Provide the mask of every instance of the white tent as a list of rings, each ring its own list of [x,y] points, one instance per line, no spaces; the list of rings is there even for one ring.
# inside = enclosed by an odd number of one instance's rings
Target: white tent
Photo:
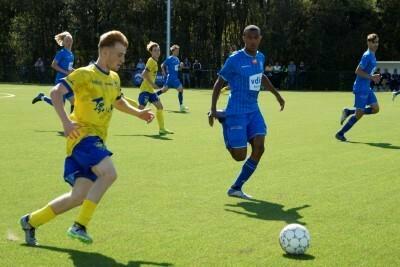
[[[392,74],[394,69],[397,69],[398,73],[400,73],[400,61],[377,61],[377,68],[380,68],[381,73],[383,73],[385,69],[388,69],[388,72]]]

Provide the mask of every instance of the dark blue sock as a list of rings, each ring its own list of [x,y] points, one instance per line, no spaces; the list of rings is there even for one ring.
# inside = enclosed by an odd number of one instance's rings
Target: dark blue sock
[[[70,108],[70,112],[71,114],[74,110],[74,105],[71,105]]]
[[[49,105],[53,105],[51,99],[49,97],[45,96],[43,97],[43,101],[47,102]]]
[[[357,121],[357,119],[354,114],[347,122],[339,132],[339,134],[343,135],[353,127],[353,126]]]
[[[164,93],[162,92],[164,91],[160,90],[155,93],[158,95],[160,95]]]
[[[235,182],[231,187],[232,189],[237,190],[241,190],[243,185],[250,177],[253,173],[257,167],[258,162],[250,158],[248,158],[246,162],[244,164],[240,173]]]
[[[355,114],[356,109],[352,108],[346,108],[346,113],[348,116],[354,114]]]
[[[369,107],[364,109],[364,113],[365,115],[369,115],[372,114],[372,109],[373,108]]]
[[[183,92],[178,92],[178,96],[179,104],[182,105],[183,103]]]

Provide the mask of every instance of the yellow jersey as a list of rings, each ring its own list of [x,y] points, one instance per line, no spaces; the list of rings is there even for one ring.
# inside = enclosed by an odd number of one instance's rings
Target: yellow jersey
[[[75,105],[73,113],[69,115],[70,120],[79,123],[79,138],[75,139],[67,138],[67,156],[71,155],[74,147],[84,138],[88,136],[99,136],[104,142],[106,141],[109,122],[112,116],[113,106],[114,102],[121,98],[120,80],[118,74],[112,71],[106,73],[100,69],[96,64],[91,65],[77,69],[62,80],[63,85],[74,93]]]
[[[146,65],[146,70],[148,70],[152,81],[154,84],[158,70],[158,66],[157,61],[150,57],[147,62]],[[141,92],[145,92],[154,93],[154,89],[152,85],[145,79],[143,79],[143,81],[140,87]]]

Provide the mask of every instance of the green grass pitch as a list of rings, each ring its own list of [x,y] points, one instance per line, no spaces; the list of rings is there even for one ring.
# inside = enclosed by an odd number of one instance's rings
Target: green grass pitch
[[[1,139],[0,182],[1,219],[0,224],[0,266],[258,266],[400,266],[399,204],[400,200],[399,164],[400,156],[400,101],[392,103],[390,93],[377,93],[382,112],[374,116],[366,116],[346,135],[351,142],[343,143],[336,141],[333,136],[338,129],[341,107],[352,105],[353,97],[352,93],[308,92],[281,92],[286,101],[286,109],[281,113],[272,93],[260,92],[259,102],[268,125],[266,151],[258,168],[244,189],[256,198],[255,202],[226,197],[226,191],[243,165],[231,159],[224,146],[221,127],[218,123],[211,129],[208,125],[206,114],[210,106],[211,90],[189,90],[184,93],[185,103],[191,109],[189,114],[179,114],[176,92],[171,90],[161,97],[165,110],[165,125],[176,133],[160,139],[156,122],[147,124],[115,110],[109,131],[108,146],[114,153],[113,159],[119,176],[100,204],[88,228],[95,242],[88,246],[67,238],[66,231],[78,213],[76,208],[39,228],[36,235],[42,247],[34,248],[23,246],[23,234],[18,224],[21,215],[41,207],[55,197],[69,190],[69,186],[61,179],[65,154],[65,139],[58,133],[62,128],[54,110],[45,103],[30,104],[32,99],[39,91],[48,92],[49,86],[0,84],[0,135]],[[303,257],[286,257],[278,244],[278,233],[287,223],[304,223],[311,233],[311,247]],[[137,98],[139,90],[128,88],[123,90],[127,96]],[[220,97],[219,107],[225,106],[227,95]],[[12,93],[15,97],[5,98]]]

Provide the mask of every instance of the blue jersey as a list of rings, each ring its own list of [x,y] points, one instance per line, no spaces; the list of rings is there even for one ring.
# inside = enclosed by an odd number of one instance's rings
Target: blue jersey
[[[367,73],[372,75],[375,69],[377,64],[376,61],[375,53],[369,50],[367,50],[363,55],[358,66],[360,67],[360,69]],[[370,80],[357,75],[356,79],[353,86],[353,90],[355,93],[359,92],[363,92],[371,90],[370,85]]]
[[[178,77],[178,73],[179,69],[180,61],[178,58],[178,57],[172,55],[170,56],[162,63],[166,66],[168,75],[167,78],[170,79],[174,79]]]
[[[252,56],[248,54],[242,49],[232,54],[226,61],[224,65],[218,74],[223,79],[228,82],[230,89],[230,94],[226,110],[226,115],[240,114],[253,112],[259,110],[258,103],[258,95],[260,90],[263,72],[264,70],[265,57],[262,53],[257,51],[256,56]]]
[[[62,68],[63,70],[68,71],[72,69],[73,67],[74,57],[73,53],[69,50],[65,48],[62,48],[62,49],[58,51],[54,59],[54,61],[56,61],[58,66]],[[60,80],[66,76],[68,76],[66,74],[59,72],[57,72],[55,81],[56,85]]]

